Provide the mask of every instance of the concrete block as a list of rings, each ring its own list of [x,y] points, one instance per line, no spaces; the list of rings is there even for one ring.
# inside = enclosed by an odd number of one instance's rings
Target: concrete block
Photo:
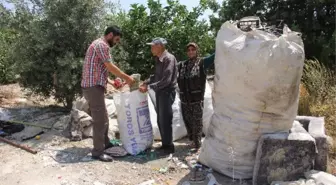
[[[303,126],[307,128],[308,133],[316,140],[316,144],[318,153],[316,157],[315,162],[314,169],[316,170],[323,171],[327,171],[328,153],[328,138],[326,134],[325,133],[325,124],[324,117],[319,117],[301,116],[297,116],[296,120],[300,122]]]
[[[256,159],[254,168],[253,181],[253,185],[266,185],[270,184],[274,181],[294,181],[300,178],[300,177],[304,177],[304,173],[313,169],[314,161],[316,156],[316,152],[315,139],[307,133],[303,127],[298,123],[298,122],[294,122],[293,127],[289,133],[282,133],[268,134],[264,135],[259,139],[258,146],[256,154]]]

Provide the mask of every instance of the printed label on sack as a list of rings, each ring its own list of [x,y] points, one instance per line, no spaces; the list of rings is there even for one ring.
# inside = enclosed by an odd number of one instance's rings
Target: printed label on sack
[[[128,134],[129,136],[133,136],[134,134],[132,119],[132,115],[130,105],[126,105],[128,106],[125,106],[126,110],[127,124]],[[134,137],[130,139],[132,148],[132,152],[135,153],[136,153],[137,149],[137,143],[135,137]]]
[[[141,134],[147,133],[152,131],[152,126],[150,120],[149,110],[148,106],[143,106],[145,107],[141,107],[137,108],[137,120],[139,128],[140,135]]]
[[[139,103],[140,106],[144,106],[148,105],[148,100],[146,98],[146,100]]]

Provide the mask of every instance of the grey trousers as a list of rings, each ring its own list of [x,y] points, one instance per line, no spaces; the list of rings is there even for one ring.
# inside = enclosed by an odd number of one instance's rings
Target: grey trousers
[[[162,146],[169,146],[173,145],[172,126],[173,115],[173,111],[172,106],[175,100],[175,96],[176,94],[175,89],[168,89],[170,90],[165,90],[160,92],[156,92],[156,97],[157,121],[161,136],[162,144]]]
[[[91,116],[93,120],[93,145],[92,156],[99,156],[104,153],[105,147],[107,144],[108,146],[110,140],[108,136],[109,121],[108,116],[107,109],[106,109],[104,93],[105,91],[104,87],[100,86],[93,86],[95,87],[83,88],[83,94],[85,98],[88,102]]]

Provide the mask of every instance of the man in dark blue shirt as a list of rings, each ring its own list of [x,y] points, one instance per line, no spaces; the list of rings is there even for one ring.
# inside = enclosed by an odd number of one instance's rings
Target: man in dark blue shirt
[[[174,102],[176,93],[177,81],[177,61],[174,55],[173,55],[166,50],[165,46],[168,42],[162,38],[156,38],[150,43],[147,44],[152,46],[151,47],[152,54],[155,56],[155,74],[153,75],[140,86],[139,90],[146,93],[148,86],[155,91],[156,99],[156,104],[157,120],[162,140],[162,145],[161,149],[164,154],[170,154],[175,152],[172,136],[172,125],[173,113],[172,106]]]

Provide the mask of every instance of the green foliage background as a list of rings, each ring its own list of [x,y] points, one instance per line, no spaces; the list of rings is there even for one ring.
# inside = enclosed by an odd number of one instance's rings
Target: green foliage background
[[[197,42],[200,46],[202,55],[208,55],[215,51],[215,36],[222,23],[228,20],[236,20],[246,16],[257,15],[264,21],[272,23],[283,20],[291,29],[302,32],[305,45],[305,49],[307,58],[316,58],[329,70],[334,71],[335,55],[335,5],[333,0],[322,0],[265,1],[257,0],[227,0],[220,4],[213,0],[200,0],[198,6],[189,10],[177,0],[168,0],[165,6],[158,0],[148,0],[146,5],[134,4],[128,12],[121,10],[119,2],[106,2],[102,0],[6,0],[14,5],[14,9],[8,10],[1,2],[0,7],[0,84],[11,83],[16,81],[33,92],[47,97],[53,95],[59,101],[64,103],[67,107],[71,107],[71,103],[81,92],[80,83],[82,64],[86,49],[90,42],[102,35],[105,27],[112,24],[118,25],[122,28],[124,36],[121,44],[111,50],[116,64],[128,73],[140,73],[145,78],[152,72],[154,65],[149,46],[144,44],[156,37],[165,37],[168,41],[168,49],[175,55],[178,60],[186,60],[185,46],[189,41]],[[204,11],[209,8],[218,14],[209,15],[210,24],[199,19]]]

